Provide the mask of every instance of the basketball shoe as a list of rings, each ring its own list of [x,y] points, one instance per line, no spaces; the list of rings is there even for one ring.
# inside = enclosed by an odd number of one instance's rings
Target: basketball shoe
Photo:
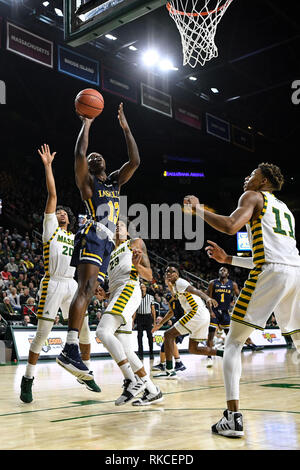
[[[28,378],[24,376],[22,378],[21,384],[21,388],[20,399],[25,403],[30,403],[33,401],[32,390],[32,386],[34,378]]]
[[[163,397],[162,393],[159,388],[160,387],[156,387],[157,391],[157,393],[150,393],[146,388],[143,395],[143,396],[132,402],[132,406],[145,406],[154,404],[163,401]]]
[[[211,428],[213,433],[221,435],[227,437],[241,437],[244,435],[243,428],[243,415],[239,412],[232,412],[228,410],[225,410],[221,419]]]
[[[146,387],[146,383],[141,380],[137,377],[137,378],[136,382],[134,382],[129,379],[124,379],[123,384],[123,391],[120,397],[115,401],[115,406],[119,406],[123,405],[132,401],[135,396],[144,391]]]
[[[88,381],[89,380],[93,380],[93,376],[89,375],[89,370],[83,362],[79,352],[79,348],[77,344],[70,344],[66,343],[62,352],[56,359],[57,363],[79,379]]]
[[[93,376],[93,372],[91,371],[90,370],[89,374],[92,378],[92,380],[84,380],[77,378],[77,380],[80,384],[84,384],[88,390],[95,392],[101,392],[101,390],[99,386],[98,386],[94,380]]]

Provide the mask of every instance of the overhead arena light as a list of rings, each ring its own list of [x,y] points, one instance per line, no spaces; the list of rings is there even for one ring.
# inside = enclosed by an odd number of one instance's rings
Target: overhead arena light
[[[128,48],[133,51],[137,51],[139,49],[135,47],[136,46],[130,45]]]
[[[147,51],[143,54],[142,59],[143,61],[146,66],[151,66],[156,65],[159,59],[159,55],[157,51],[152,49]]]
[[[117,40],[117,37],[114,36],[110,34],[106,34],[105,36],[106,38],[114,41]]]
[[[57,16],[63,17],[63,13],[61,9],[57,8],[54,9],[56,14],[57,14]]]
[[[49,1],[45,1],[41,4],[43,4],[43,6],[47,7],[49,5]]]
[[[220,91],[216,88],[212,87],[211,90],[214,94],[218,94],[219,92]]]
[[[197,81],[197,78],[193,76],[191,76],[190,75],[189,80],[193,81]]]

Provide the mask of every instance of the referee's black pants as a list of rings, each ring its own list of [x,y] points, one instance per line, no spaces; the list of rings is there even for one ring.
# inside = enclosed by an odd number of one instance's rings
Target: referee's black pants
[[[152,328],[152,318],[153,320],[152,314],[137,314],[136,317],[138,336],[138,356],[143,359],[143,331],[146,331],[148,339],[149,347],[150,357],[153,357],[153,337],[151,332]]]

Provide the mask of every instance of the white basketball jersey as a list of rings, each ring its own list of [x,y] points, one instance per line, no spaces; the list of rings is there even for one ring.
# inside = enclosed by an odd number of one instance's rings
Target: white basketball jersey
[[[189,282],[179,277],[172,288],[173,293],[177,296],[180,303],[185,313],[189,313],[193,310],[197,310],[198,306],[199,307],[203,308],[205,305],[201,298],[186,291],[187,287],[191,285]]]
[[[71,259],[74,247],[74,234],[61,229],[58,224],[56,213],[52,214],[45,214],[43,224],[43,247],[44,267],[46,276],[54,277],[73,278],[75,273],[76,268],[70,266]]]
[[[276,198],[272,193],[266,192],[262,192],[264,199],[264,206],[261,214],[258,219],[251,221],[247,226],[247,230],[250,244],[253,254],[253,261],[255,265],[267,263],[276,263],[293,266],[300,266],[300,259],[299,252],[296,246],[295,231],[295,220],[293,215],[286,205],[286,204]]]
[[[139,281],[138,273],[136,269],[132,263],[132,249],[130,245],[130,240],[126,240],[126,241],[122,243],[112,251],[109,264],[107,273],[109,282],[109,290],[111,294],[113,292],[121,286],[131,281],[135,282]]]

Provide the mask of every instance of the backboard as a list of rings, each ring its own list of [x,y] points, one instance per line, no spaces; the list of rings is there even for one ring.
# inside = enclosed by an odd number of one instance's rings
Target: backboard
[[[64,38],[66,43],[73,46],[77,46],[93,40],[102,35],[110,32],[117,28],[166,4],[166,0],[64,0]]]

